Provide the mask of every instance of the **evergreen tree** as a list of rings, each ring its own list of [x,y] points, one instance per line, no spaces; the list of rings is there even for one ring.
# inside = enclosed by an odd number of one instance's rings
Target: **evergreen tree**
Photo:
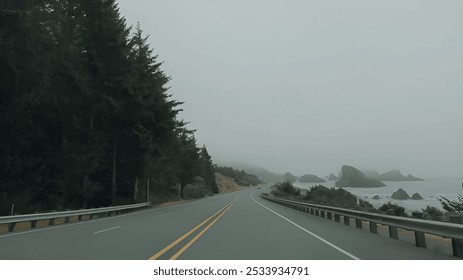
[[[7,214],[11,203],[20,212],[103,206],[144,200],[146,193],[142,193],[150,180],[150,194],[171,196],[176,193],[175,186],[191,184],[203,177],[208,187],[217,192],[212,170],[212,162],[206,148],[198,149],[193,131],[186,129],[186,123],[177,120],[179,102],[175,101],[167,92],[167,84],[170,79],[162,70],[139,25],[132,34],[120,14],[115,0],[2,0],[0,4],[0,131],[0,214]]]

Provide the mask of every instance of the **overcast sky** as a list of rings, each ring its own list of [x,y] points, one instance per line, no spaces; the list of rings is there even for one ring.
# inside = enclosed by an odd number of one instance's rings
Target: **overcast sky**
[[[215,0],[119,0],[121,12],[131,26],[140,23],[160,61],[164,61],[163,69],[172,79],[169,85],[174,99],[184,102],[181,117],[190,122],[189,128],[196,129],[197,144],[206,145],[214,160],[247,163],[263,167],[275,172],[290,171],[296,175],[310,173],[322,176],[338,171],[344,163],[360,168],[371,168],[383,172],[396,169],[422,177],[463,176],[463,1],[405,0],[374,1],[370,0],[311,1],[307,0],[256,1],[246,0],[221,1]]]

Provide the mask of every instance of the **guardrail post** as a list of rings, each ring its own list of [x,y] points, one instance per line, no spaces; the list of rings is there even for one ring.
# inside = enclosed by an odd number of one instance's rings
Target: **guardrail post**
[[[70,219],[70,217],[68,216],[66,217],[65,218],[64,223],[69,223]]]
[[[361,219],[356,218],[355,220],[356,224],[356,228],[361,229],[363,229],[363,223]]]
[[[13,232],[15,227],[16,223],[13,222],[13,223],[8,224],[8,232]]]
[[[327,213],[327,219],[332,220],[332,213],[328,212]]]
[[[325,211],[320,211],[320,217],[325,218]]]
[[[81,221],[83,216],[84,215],[78,215],[78,221]]]
[[[49,219],[49,226],[54,225],[55,218],[54,220],[54,218],[50,218],[52,219]]]
[[[335,216],[335,220],[336,222],[340,222],[340,215],[338,214],[333,215]]]
[[[310,210],[310,214],[313,215],[315,215],[315,211],[312,207]]]
[[[428,247],[426,245],[426,241],[425,234],[422,232],[415,231],[415,241],[416,247],[424,248]]]
[[[397,239],[398,239],[398,231],[397,227],[391,226],[387,227],[389,228],[389,234],[390,238]]]
[[[36,228],[37,220],[33,220],[32,222],[31,220],[31,228]]]
[[[456,239],[452,238],[452,243],[453,255],[460,258],[463,258],[463,240],[459,239]]]
[[[350,218],[348,216],[344,216],[344,224],[350,226]]]
[[[369,225],[371,234],[372,233],[377,234],[377,224],[375,222],[371,222],[370,220]]]
[[[319,210],[315,210],[315,216],[319,216]]]

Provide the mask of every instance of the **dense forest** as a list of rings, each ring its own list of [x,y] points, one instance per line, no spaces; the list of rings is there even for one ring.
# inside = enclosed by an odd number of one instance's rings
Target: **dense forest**
[[[175,101],[167,92],[170,77],[164,73],[140,26],[128,27],[114,0],[1,0],[0,5],[0,215],[8,215],[13,204],[16,213],[96,207],[146,201],[148,188],[152,202],[183,195],[183,186],[200,182],[211,193],[218,193],[211,158],[205,147],[198,147],[193,132],[186,128],[185,122],[178,119],[181,102]]]

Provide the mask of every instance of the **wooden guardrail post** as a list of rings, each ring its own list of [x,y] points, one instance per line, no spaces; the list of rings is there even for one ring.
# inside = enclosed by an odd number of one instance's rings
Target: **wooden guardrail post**
[[[452,243],[453,255],[460,258],[463,258],[463,240],[459,239],[452,238]]]
[[[346,216],[344,216],[344,224],[350,226],[350,217]]]
[[[55,219],[54,218],[50,218],[52,219],[49,219],[49,226],[55,225],[54,224]]]
[[[355,220],[356,224],[356,228],[361,229],[363,229],[363,223],[361,219],[356,218]]]
[[[392,226],[388,226],[389,232],[389,234],[390,238],[397,239],[398,239],[398,231],[397,227]]]
[[[377,223],[370,221],[369,224],[370,232],[376,234],[377,234]]]
[[[336,222],[340,222],[340,215],[338,214],[333,215],[335,216],[335,220]]]
[[[426,241],[425,234],[422,232],[415,231],[415,243],[417,247],[423,248],[427,248],[426,243]]]
[[[66,217],[65,218],[64,223],[69,223],[70,221],[70,217],[68,216]]]
[[[332,220],[332,213],[331,212],[327,212],[327,219]]]
[[[8,232],[13,232],[15,227],[16,223],[13,222],[13,223],[8,224]]]
[[[320,213],[320,217],[325,218],[325,211],[321,210]]]
[[[33,220],[32,222],[31,220],[31,228],[36,228],[37,222],[37,220]]]

